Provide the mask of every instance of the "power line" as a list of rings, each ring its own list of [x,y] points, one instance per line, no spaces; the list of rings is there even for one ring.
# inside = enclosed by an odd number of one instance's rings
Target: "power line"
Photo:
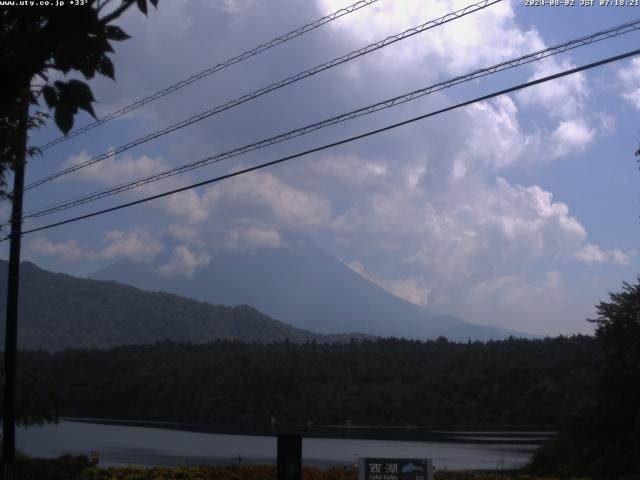
[[[158,181],[256,150],[300,136],[322,128],[366,115],[402,104],[443,89],[465,82],[546,58],[553,55],[596,42],[614,37],[640,29],[640,20],[636,20],[572,40],[510,60],[463,75],[399,96],[318,122],[218,154],[143,178],[49,206],[27,212],[24,218],[33,218],[42,217],[133,189],[153,182]]]
[[[195,188],[227,179],[281,163],[313,153],[319,152],[330,148],[348,143],[387,131],[456,109],[546,82],[586,70],[634,56],[640,54],[640,48],[625,53],[561,72],[524,83],[463,102],[384,127],[291,155],[275,160],[203,181],[190,185],[115,206],[46,225],[22,231],[22,235],[40,231],[86,219],[108,213]],[[4,237],[2,242],[10,237]]]
[[[135,140],[73,166],[66,168],[27,185],[25,191],[36,187],[54,179],[111,157],[137,146],[177,130],[191,125],[221,112],[230,109],[261,96],[294,83],[323,71],[367,54],[402,40],[449,22],[497,3],[503,0],[483,0],[466,7],[384,39],[317,66],[294,75],[201,113]]]
[[[55,145],[82,134],[114,119],[124,115],[147,104],[170,94],[201,79],[213,74],[235,64],[257,55],[315,29],[336,19],[379,1],[377,0],[360,0],[355,3],[317,20],[271,40],[241,54],[226,60],[154,93],[88,124],[71,132],[66,136],[59,137],[38,148],[43,151]]]

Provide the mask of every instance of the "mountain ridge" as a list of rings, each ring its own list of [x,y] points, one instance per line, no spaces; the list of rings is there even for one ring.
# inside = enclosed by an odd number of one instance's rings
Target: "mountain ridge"
[[[40,349],[55,351],[70,348],[106,348],[119,345],[136,344],[148,344],[168,340],[191,343],[203,343],[219,339],[249,342],[276,342],[288,340],[294,342],[343,342],[353,338],[372,338],[361,334],[348,334],[324,335],[293,327],[270,317],[248,305],[230,306],[215,305],[163,292],[148,292],[115,282],[85,279],[45,270],[30,262],[22,262],[21,275],[18,338],[19,348]],[[4,318],[6,307],[6,283],[8,263],[0,259],[0,302],[1,318],[0,333],[4,335]]]
[[[398,298],[351,269],[310,241],[298,241],[280,248],[266,248],[250,253],[234,252],[212,253],[209,264],[196,270],[191,277],[182,276],[170,277],[159,273],[162,261],[167,260],[167,256],[152,263],[137,263],[124,259],[95,273],[91,278],[116,281],[150,291],[164,291],[211,303],[233,305],[248,304],[269,315],[293,326],[321,333],[358,331],[377,336],[391,336],[425,340],[444,336],[453,341],[504,339],[513,336],[532,338],[534,336],[500,328],[472,324],[451,315],[440,314]]]

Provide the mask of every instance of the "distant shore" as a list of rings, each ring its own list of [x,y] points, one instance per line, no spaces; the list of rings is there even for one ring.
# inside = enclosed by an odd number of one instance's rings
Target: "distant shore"
[[[116,419],[64,417],[60,420],[97,424],[169,429],[194,432],[236,435],[275,436],[279,434],[296,433],[308,438],[333,438],[379,440],[422,441],[432,441],[452,443],[489,444],[502,444],[525,445],[542,443],[555,435],[555,431],[527,431],[517,430],[483,431],[433,430],[419,426],[376,426],[354,425],[313,425],[277,424],[273,425],[255,422],[240,422],[221,424],[204,424]]]

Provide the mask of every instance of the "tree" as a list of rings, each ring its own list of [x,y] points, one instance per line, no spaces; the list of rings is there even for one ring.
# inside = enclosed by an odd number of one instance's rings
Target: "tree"
[[[0,69],[3,73],[0,88],[0,196],[7,196],[5,175],[8,169],[13,170],[12,206],[5,342],[5,367],[3,409],[3,450],[2,479],[13,479],[15,454],[16,384],[17,319],[22,213],[22,199],[26,158],[38,152],[37,148],[28,147],[28,132],[44,123],[50,114],[38,110],[41,97],[53,115],[56,124],[65,135],[71,130],[78,110],[83,109],[95,117],[92,104],[95,100],[89,86],[83,81],[76,79],[49,81],[51,72],[59,72],[65,75],[79,71],[88,81],[97,73],[115,79],[114,66],[107,54],[114,51],[110,42],[130,38],[120,27],[110,24],[135,4],[145,16],[148,9],[147,0],[123,0],[117,7],[113,0],[78,0],[75,4],[71,2],[49,2],[50,6],[17,5],[5,6],[0,11]],[[148,0],[156,8],[159,0]]]
[[[26,147],[26,132],[44,124],[49,114],[39,110],[41,98],[53,115],[56,124],[65,135],[73,128],[75,114],[81,109],[96,117],[91,104],[95,101],[89,85],[77,79],[49,81],[52,72],[58,71],[66,75],[74,71],[79,72],[88,80],[94,77],[97,73],[115,79],[114,66],[107,53],[114,52],[110,42],[126,40],[129,36],[119,27],[111,24],[134,4],[146,15],[148,9],[146,0],[123,0],[117,7],[112,0],[86,0],[80,5],[71,5],[40,7],[20,6],[4,6],[0,12],[0,71],[12,73],[3,76],[0,91],[0,196],[6,196],[6,169],[12,169],[24,154],[36,154],[38,149]],[[150,5],[157,6],[158,0],[149,0]]]
[[[29,372],[20,372],[17,377],[17,392],[16,425],[24,427],[39,426],[49,423],[58,423],[58,402],[52,386],[47,383],[42,381]],[[2,392],[0,390],[0,401]]]
[[[590,321],[596,324],[596,344],[601,354],[601,364],[598,374],[598,383],[595,401],[582,406],[567,421],[556,439],[535,454],[532,465],[534,469],[555,473],[584,474],[608,477],[640,474],[640,403],[640,353],[640,276],[637,285],[631,285],[625,282],[620,293],[610,293],[610,302],[602,302],[596,306],[598,317]]]

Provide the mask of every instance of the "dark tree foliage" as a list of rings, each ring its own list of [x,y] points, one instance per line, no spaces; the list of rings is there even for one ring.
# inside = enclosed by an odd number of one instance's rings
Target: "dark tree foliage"
[[[98,73],[114,79],[114,66],[107,54],[113,51],[110,42],[130,38],[123,30],[111,24],[135,3],[143,14],[147,14],[147,0],[123,0],[118,6],[111,0],[88,0],[82,5],[69,5],[65,7],[16,5],[0,7],[0,176],[0,197],[6,197],[6,173],[24,161],[25,157],[37,154],[37,147],[27,147],[28,132],[44,124],[49,114],[39,110],[42,97],[53,115],[56,124],[65,135],[71,130],[75,116],[80,108],[95,117],[92,104],[95,100],[90,88],[85,82],[75,79],[49,81],[50,75],[56,71],[65,75],[78,71],[88,80]],[[29,375],[18,376],[17,393],[17,423],[25,425],[40,424],[58,418],[49,387]],[[156,7],[159,0],[148,0]]]
[[[50,384],[39,379],[27,372],[19,372],[17,376],[16,389],[16,424],[25,427],[40,425],[47,423],[57,423],[58,419],[58,408],[57,399]],[[2,400],[3,390],[0,390],[0,407],[3,404]],[[3,410],[0,408],[0,415]]]
[[[640,284],[634,285],[624,283],[621,293],[610,293],[610,302],[601,302],[597,307],[598,318],[590,320],[596,324],[596,343],[600,352],[600,362],[597,374],[597,385],[594,400],[568,418],[558,438],[539,451],[532,464],[533,468],[540,471],[561,472],[568,474],[585,474],[609,477],[624,475],[640,475]]]
[[[162,343],[154,345],[117,347],[107,350],[74,349],[53,353],[38,351],[22,352],[20,360],[23,369],[52,380],[59,399],[61,416],[226,424],[230,422],[263,424],[273,417],[280,421],[301,424],[343,424],[350,419],[355,425],[420,425],[435,429],[464,428],[557,428],[560,418],[592,395],[592,373],[599,360],[593,353],[593,337],[578,336],[538,340],[511,339],[506,341],[457,343],[442,341],[425,342],[391,339],[344,344],[296,343],[254,344],[223,341],[201,345]]]
[[[24,147],[25,113],[32,109],[25,127],[30,130],[43,124],[48,114],[37,110],[42,98],[53,115],[56,124],[65,135],[72,129],[76,113],[81,109],[96,117],[92,105],[95,100],[90,87],[84,82],[76,79],[49,81],[52,72],[60,72],[65,75],[77,71],[87,79],[93,78],[97,73],[115,79],[114,66],[107,53],[113,52],[111,42],[130,38],[120,27],[110,24],[135,4],[143,14],[147,13],[147,0],[124,0],[117,6],[110,0],[87,0],[83,5],[51,6],[0,6],[0,70],[2,74],[2,82],[0,90],[0,196],[5,196],[5,173],[22,156],[20,152]],[[32,155],[38,151],[31,147],[27,152]],[[148,0],[152,5],[157,6],[158,0]]]

